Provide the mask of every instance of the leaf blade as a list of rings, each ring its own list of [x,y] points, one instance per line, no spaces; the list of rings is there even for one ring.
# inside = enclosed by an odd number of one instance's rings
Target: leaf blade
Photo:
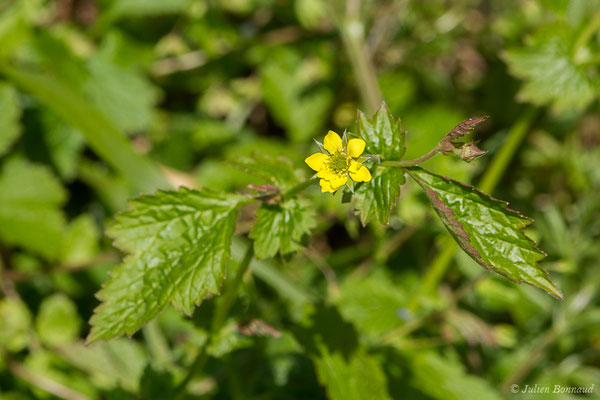
[[[230,246],[235,227],[238,205],[247,200],[242,196],[182,188],[176,192],[159,191],[156,195],[144,196],[131,202],[128,210],[120,214],[108,230],[108,234],[115,237],[115,244],[131,253],[122,264],[113,270],[111,278],[96,295],[103,302],[96,310],[90,321],[92,329],[88,338],[88,343],[100,339],[109,339],[124,333],[131,335],[163,309],[170,302],[178,309],[188,314],[207,296],[218,293],[225,274],[226,263],[230,255]]]
[[[547,272],[536,263],[546,256],[536,247],[535,243],[522,232],[522,228],[530,224],[532,220],[507,207],[507,203],[493,198],[475,188],[429,172],[419,167],[406,168],[410,176],[424,189],[439,217],[461,248],[478,263],[487,269],[498,273],[518,283],[524,282],[544,290],[562,300],[562,292],[547,276]]]

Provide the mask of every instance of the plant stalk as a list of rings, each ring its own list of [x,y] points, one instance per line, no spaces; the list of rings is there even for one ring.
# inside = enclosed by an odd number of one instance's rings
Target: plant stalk
[[[214,339],[224,325],[227,315],[237,296],[239,288],[254,256],[254,250],[253,243],[250,243],[244,257],[231,281],[226,286],[225,292],[218,303],[213,318],[210,331],[206,342],[190,367],[187,375],[179,384],[176,390],[179,395],[183,393],[187,385],[196,373],[202,369],[208,357],[208,350]]]

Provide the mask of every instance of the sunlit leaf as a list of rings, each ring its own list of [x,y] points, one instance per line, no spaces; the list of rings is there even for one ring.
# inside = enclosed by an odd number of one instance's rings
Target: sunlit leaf
[[[157,314],[170,302],[178,309],[188,314],[206,297],[219,292],[225,273],[226,262],[229,258],[231,238],[234,232],[238,206],[247,199],[237,195],[227,195],[205,190],[199,191],[182,188],[176,192],[159,191],[156,195],[144,196],[130,202],[130,208],[119,215],[108,230],[108,234],[115,238],[115,244],[131,254],[125,259],[124,263],[112,271],[111,278],[97,295],[104,302],[99,306],[91,320],[92,330],[87,341],[110,338],[123,334],[132,334]]]
[[[530,219],[506,207],[507,203],[493,198],[475,188],[429,172],[416,166],[406,170],[415,179],[424,190],[443,223],[462,249],[481,265],[487,269],[503,275],[519,283],[524,282],[542,289],[562,300],[562,293],[554,283],[548,278],[547,273],[536,263],[546,255],[536,247],[535,243],[522,232],[523,228],[531,223]]]
[[[18,159],[11,159],[4,164],[0,176],[0,237],[5,243],[22,247],[32,251],[50,259],[56,259],[60,255],[65,225],[65,218],[60,208],[66,199],[66,192],[60,183],[46,167]]]
[[[250,238],[254,239],[254,247],[255,253],[258,258],[266,258],[274,256],[279,250],[284,255],[294,252],[302,248],[301,242],[304,236],[310,233],[310,231],[316,224],[314,217],[314,208],[303,205],[299,200],[290,200],[280,204],[263,204],[256,213],[257,220],[251,231]]]
[[[370,181],[357,185],[353,197],[353,201],[354,207],[360,216],[363,226],[375,215],[381,223],[387,224],[391,209],[395,204],[401,190],[401,186],[405,183],[404,171],[398,168],[388,168],[378,167],[372,175],[372,179]]]

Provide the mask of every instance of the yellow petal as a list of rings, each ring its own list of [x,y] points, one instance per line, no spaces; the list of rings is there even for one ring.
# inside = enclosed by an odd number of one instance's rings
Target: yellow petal
[[[336,175],[335,178],[329,180],[329,182],[331,186],[334,190],[336,190],[347,182],[347,178],[348,179],[346,175]]]
[[[350,167],[349,168],[349,172],[354,173],[358,172],[358,171],[362,166],[363,165],[359,162],[355,161],[351,161]]]
[[[330,180],[334,179],[337,175],[327,168],[325,167],[318,171],[317,177],[328,180]]]
[[[330,192],[332,193],[336,191],[334,190],[329,182],[330,181],[324,180],[326,179],[321,179],[319,183],[320,183],[322,193],[323,192]]]
[[[372,179],[371,173],[369,171],[365,166],[361,166],[355,173],[351,169],[349,172],[350,176],[354,181],[359,182],[366,182]]]
[[[354,158],[358,158],[363,152],[366,144],[364,140],[357,138],[352,138],[354,139],[350,139],[347,146],[347,150],[349,155]]]
[[[333,154],[338,151],[342,149],[342,140],[339,135],[335,132],[330,130],[327,134],[324,139],[324,148],[331,154]]]
[[[321,153],[316,153],[306,158],[305,161],[311,169],[316,170],[314,171],[319,171],[323,168],[325,160],[326,160],[330,157],[325,154]]]

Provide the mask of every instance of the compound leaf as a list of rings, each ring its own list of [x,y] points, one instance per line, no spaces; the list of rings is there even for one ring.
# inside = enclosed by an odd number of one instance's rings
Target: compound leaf
[[[204,189],[200,191],[182,188],[178,191],[163,191],[131,201],[129,210],[120,214],[106,232],[115,239],[115,245],[132,254],[125,259],[124,263],[112,271],[111,278],[96,296],[104,302],[97,308],[91,320],[92,329],[88,339],[89,343],[98,339],[109,339],[124,333],[130,335],[155,316],[170,302],[178,309],[188,314],[208,295],[218,293],[225,274],[226,263],[229,258],[231,238],[234,232],[238,206],[248,200],[239,195],[223,194]]]
[[[288,254],[296,251],[302,248],[301,241],[304,235],[308,234],[316,224],[314,217],[314,210],[301,204],[298,200],[293,199],[281,204],[263,204],[257,211],[257,220],[250,234],[250,238],[254,240],[254,250],[257,258],[264,258],[273,257],[280,250],[282,255]]]
[[[493,198],[471,186],[429,172],[419,167],[412,167],[406,169],[425,191],[438,215],[450,233],[465,252],[481,265],[519,283],[524,282],[544,290],[556,297],[562,299],[562,294],[556,285],[547,277],[547,273],[536,263],[546,255],[536,247],[535,243],[522,232],[522,228],[530,224],[532,220],[508,208],[507,203]]]

